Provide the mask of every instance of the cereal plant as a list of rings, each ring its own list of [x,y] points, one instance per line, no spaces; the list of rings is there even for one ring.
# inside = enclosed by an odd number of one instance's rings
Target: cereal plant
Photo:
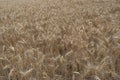
[[[0,80],[120,80],[120,0],[0,0]]]

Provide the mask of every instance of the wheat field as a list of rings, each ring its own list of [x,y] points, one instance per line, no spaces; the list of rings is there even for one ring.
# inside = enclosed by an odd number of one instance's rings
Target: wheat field
[[[0,0],[0,80],[120,80],[120,0]]]

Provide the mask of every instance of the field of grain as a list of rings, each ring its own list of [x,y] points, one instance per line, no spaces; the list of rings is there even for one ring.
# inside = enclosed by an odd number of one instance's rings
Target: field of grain
[[[0,0],[0,80],[120,80],[120,0]]]

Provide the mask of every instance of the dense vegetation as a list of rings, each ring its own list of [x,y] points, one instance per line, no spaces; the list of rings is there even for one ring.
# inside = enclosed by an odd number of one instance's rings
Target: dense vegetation
[[[120,80],[120,0],[27,0],[6,0],[0,2],[0,80]]]

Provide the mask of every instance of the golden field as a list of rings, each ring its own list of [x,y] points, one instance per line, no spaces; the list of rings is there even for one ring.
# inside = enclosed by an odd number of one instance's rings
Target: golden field
[[[120,0],[27,0],[0,0],[0,80],[120,80]]]

